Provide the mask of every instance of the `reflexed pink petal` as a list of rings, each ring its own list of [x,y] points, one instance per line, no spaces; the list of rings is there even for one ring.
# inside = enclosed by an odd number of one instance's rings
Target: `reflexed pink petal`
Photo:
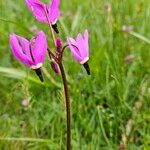
[[[88,40],[89,36],[87,28],[84,33],[84,39],[87,47],[88,44]],[[87,48],[87,49],[88,49],[89,48]]]
[[[35,41],[32,51],[33,56],[36,64],[41,63],[43,63],[46,55],[47,47],[47,41],[45,33],[42,31],[40,31],[35,39]]]
[[[21,48],[18,42],[18,40],[15,34],[11,34],[13,35],[10,35],[10,46],[13,54],[16,58],[17,59],[21,62],[28,66],[29,66],[33,65],[33,61],[22,51],[22,46]]]
[[[69,46],[71,50],[71,54],[72,53],[74,58],[81,64],[83,64],[88,61],[89,57],[89,53],[88,38],[88,30],[85,30],[83,37],[80,33],[77,35],[76,42],[74,39],[70,38],[67,39],[68,41]]]
[[[18,39],[19,44],[21,47],[24,54],[25,54],[30,58],[31,58],[30,55],[30,42],[26,39],[20,36],[16,35],[17,41]]]
[[[88,38],[89,36],[87,28],[84,32],[84,38],[88,43]]]
[[[88,40],[89,36],[87,28],[84,33],[84,48],[85,46],[84,54],[85,52],[84,56],[89,57],[89,47]]]
[[[50,21],[52,24],[56,24],[55,23],[60,16],[60,12],[59,8],[60,0],[52,0],[50,6],[49,4],[49,9],[48,7]]]
[[[76,61],[81,62],[82,61],[82,57],[79,55],[79,51],[78,47],[76,47],[76,43],[74,39],[70,38],[67,38],[67,41],[69,45],[69,47],[73,56]],[[75,46],[73,46],[74,44]]]
[[[47,23],[46,12],[46,4],[43,3],[38,0],[26,0],[26,3],[29,9],[33,14],[38,21],[42,22]]]
[[[82,35],[80,34],[78,34],[76,41],[78,45],[78,47],[80,51],[80,56],[83,58],[87,56],[86,53],[87,55],[86,51],[87,52],[85,45],[85,42]]]
[[[89,31],[85,30],[84,35],[83,37],[81,34],[78,34],[77,38],[76,39],[78,46],[80,50],[80,54],[82,58],[84,58],[89,57],[89,53],[88,40],[88,32]]]
[[[78,46],[77,43],[73,38],[69,37],[68,38],[72,45],[75,45],[77,47]]]

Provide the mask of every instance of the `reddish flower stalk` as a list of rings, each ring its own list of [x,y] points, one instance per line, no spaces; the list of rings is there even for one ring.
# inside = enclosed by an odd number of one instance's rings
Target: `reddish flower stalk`
[[[63,83],[65,95],[66,105],[66,115],[67,121],[66,119],[67,127],[67,150],[70,150],[71,148],[71,110],[70,97],[69,93],[67,80],[64,67],[62,62],[63,54],[64,50],[68,47],[69,47],[74,58],[74,59],[82,65],[83,65],[89,75],[90,75],[90,69],[88,63],[89,57],[89,53],[88,36],[88,32],[86,29],[83,36],[80,34],[78,34],[76,41],[74,39],[70,38],[68,38],[68,44],[63,47],[62,46],[61,40],[59,39],[56,40],[52,28],[50,28],[51,30],[53,41],[56,41],[56,56],[49,50],[48,50],[50,58],[51,60],[51,57],[58,63],[60,70]]]
[[[58,39],[56,40],[54,34],[53,30],[52,29],[51,24],[49,24],[53,41],[56,46],[56,50],[58,54],[58,57],[53,54],[48,48],[48,51],[50,59],[52,58],[58,63],[60,70],[63,83],[65,96],[66,106],[66,116],[67,132],[67,141],[66,139],[67,145],[67,150],[70,150],[71,148],[71,113],[70,98],[68,87],[68,85],[65,71],[62,61],[62,56],[63,50],[62,52],[63,47],[62,49],[61,44],[60,38],[59,41]],[[56,42],[54,41],[58,41],[57,42]]]
[[[59,64],[60,69],[61,73],[62,80],[63,82],[65,95],[66,103],[66,113],[67,121],[66,119],[67,127],[67,150],[70,150],[71,148],[71,110],[70,99],[68,87],[66,76],[65,72],[62,62],[62,60]]]

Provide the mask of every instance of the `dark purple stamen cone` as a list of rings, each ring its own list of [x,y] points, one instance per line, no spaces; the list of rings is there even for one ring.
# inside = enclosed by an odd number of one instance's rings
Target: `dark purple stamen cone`
[[[83,65],[83,66],[85,69],[88,75],[92,74],[90,72],[90,68],[88,62],[85,62]]]
[[[55,25],[52,25],[53,30],[58,34],[59,32],[57,24],[53,24]]]
[[[41,82],[45,82],[44,81],[41,70],[40,68],[36,69],[35,70],[35,71]]]

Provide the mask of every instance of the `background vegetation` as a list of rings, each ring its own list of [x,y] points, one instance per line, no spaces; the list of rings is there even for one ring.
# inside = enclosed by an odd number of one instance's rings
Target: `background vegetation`
[[[149,0],[112,0],[108,1],[100,0],[87,0],[83,1],[79,0],[61,0],[61,10],[62,16],[59,21],[60,34],[65,44],[67,34],[75,37],[78,32],[82,33],[86,27],[90,33],[90,64],[92,73],[90,77],[87,76],[83,68],[73,60],[68,50],[66,51],[64,60],[68,77],[72,103],[72,148],[75,150],[112,150],[122,149],[135,150],[150,149],[150,82],[150,5]],[[45,63],[48,73],[45,73],[45,83],[41,84],[32,70],[30,70],[16,61],[11,54],[8,39],[10,33],[14,32],[29,38],[33,35],[32,31],[36,29],[45,31],[49,37],[49,45],[52,46],[52,42],[50,36],[48,26],[37,22],[28,10],[23,0],[0,0],[0,149],[8,150],[20,150],[27,149],[31,150],[52,149],[65,149],[65,106],[60,77],[54,74],[50,67],[48,59]],[[29,100],[29,104],[25,106],[21,104],[24,99]],[[44,1],[49,3],[49,0]]]

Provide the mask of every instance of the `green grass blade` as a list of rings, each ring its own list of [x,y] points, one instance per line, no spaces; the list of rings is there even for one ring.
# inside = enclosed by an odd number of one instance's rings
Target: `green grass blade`
[[[46,139],[32,138],[20,138],[8,137],[2,138],[4,137],[0,137],[0,141],[12,141],[25,142],[34,142],[43,143],[47,143],[52,145],[56,147],[58,147],[58,145],[51,140]]]
[[[111,145],[108,138],[107,138],[104,127],[103,125],[101,112],[97,106],[97,108],[99,120],[100,125],[102,133],[107,144],[110,148],[110,150],[111,148],[112,150]]]
[[[138,33],[132,31],[128,33],[131,33],[129,34],[145,42],[146,43],[150,44],[150,40],[142,35]]]
[[[81,17],[81,7],[78,7],[77,11],[75,15],[72,23],[71,29],[74,33],[74,30],[78,27]]]
[[[13,24],[19,28],[23,29],[25,31],[30,34],[32,34],[32,33],[27,27],[23,25],[24,24],[18,21],[18,22],[13,21],[9,20],[8,20],[1,18],[0,17],[0,22],[3,22]]]
[[[49,86],[49,84],[40,82],[38,78],[35,78],[29,75],[24,71],[12,68],[0,67],[0,72],[2,77],[3,76],[15,79],[23,79],[27,78],[28,80],[37,84],[44,85],[45,86]],[[59,89],[60,88],[60,84],[55,82],[51,82],[56,85]]]

